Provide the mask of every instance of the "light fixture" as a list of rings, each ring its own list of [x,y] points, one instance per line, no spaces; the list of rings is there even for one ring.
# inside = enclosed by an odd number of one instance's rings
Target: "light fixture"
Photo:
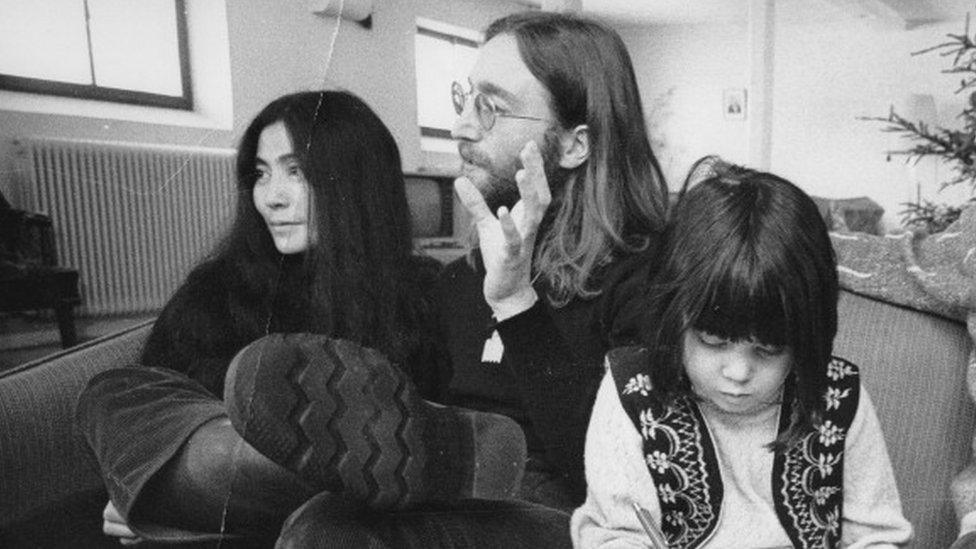
[[[309,8],[315,14],[324,17],[339,17],[356,22],[365,28],[369,29],[372,25],[373,0],[306,0]]]

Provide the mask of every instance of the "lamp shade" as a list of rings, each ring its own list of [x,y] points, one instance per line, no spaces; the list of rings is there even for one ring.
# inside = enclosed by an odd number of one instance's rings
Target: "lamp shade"
[[[930,94],[912,93],[907,96],[903,112],[899,113],[902,117],[911,122],[916,123],[920,121],[930,125],[936,122],[937,112],[934,97]]]

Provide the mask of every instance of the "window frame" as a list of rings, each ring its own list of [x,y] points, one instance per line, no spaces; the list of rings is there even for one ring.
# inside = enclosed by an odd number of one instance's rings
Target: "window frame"
[[[431,21],[418,19],[416,26],[416,34],[444,40],[450,42],[452,46],[461,45],[472,47],[476,50],[481,47],[481,43],[477,40],[444,30],[431,27],[443,27],[446,25]],[[440,128],[421,125],[418,123],[421,137],[443,139],[452,140],[451,129]]]
[[[174,0],[178,52],[182,86],[181,96],[173,96],[148,92],[88,84],[82,84],[12,75],[0,73],[0,89],[10,91],[99,101],[191,111],[194,109],[185,0]],[[94,66],[90,33],[87,0],[84,0],[86,16],[86,34],[88,38],[88,57],[94,80]]]

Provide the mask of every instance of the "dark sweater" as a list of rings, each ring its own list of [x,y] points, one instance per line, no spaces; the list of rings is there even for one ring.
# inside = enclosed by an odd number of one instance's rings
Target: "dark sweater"
[[[641,310],[639,295],[657,262],[657,245],[642,253],[614,261],[598,273],[597,281],[602,293],[591,299],[575,299],[559,309],[549,305],[543,285],[536,286],[540,299],[532,308],[495,325],[483,296],[480,257],[477,271],[462,258],[447,266],[438,285],[437,295],[441,316],[441,325],[453,367],[445,398],[451,404],[507,415],[520,423],[526,435],[530,456],[543,461],[547,469],[564,478],[574,497],[581,504],[585,494],[583,459],[586,431],[597,389],[604,372],[604,355],[611,347],[636,342]],[[504,347],[501,363],[482,362],[484,343],[497,328]]]
[[[309,315],[299,287],[303,282],[297,280],[289,262],[297,263],[301,258],[293,257],[285,261],[277,295],[247,297],[240,287],[238,271],[225,262],[213,261],[197,267],[169,301],[157,319],[144,347],[141,359],[142,365],[162,367],[182,372],[200,383],[216,396],[222,396],[224,378],[231,359],[246,345],[268,333],[327,333]],[[441,266],[431,258],[415,257],[411,263],[412,273],[405,273],[406,287],[412,288],[413,304],[420,310],[421,321],[410,330],[415,342],[400,365],[411,377],[424,395],[433,397],[437,390],[439,366],[445,359],[437,336],[432,293]]]

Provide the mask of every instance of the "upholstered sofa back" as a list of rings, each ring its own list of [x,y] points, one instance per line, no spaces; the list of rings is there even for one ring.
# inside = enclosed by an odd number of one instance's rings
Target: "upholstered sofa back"
[[[54,530],[59,524],[72,531],[71,518],[92,522],[97,532],[101,527],[101,510],[105,500],[101,476],[84,438],[73,426],[74,409],[78,395],[95,373],[112,367],[134,363],[151,326],[151,320],[125,330],[5,371],[0,376],[0,534],[12,524],[45,513],[55,512],[46,523]],[[0,546],[4,546],[4,536],[0,536]],[[90,499],[100,504],[91,506]],[[36,546],[49,546],[43,542]]]
[[[834,352],[860,366],[863,380],[875,404],[888,447],[906,516],[915,529],[914,547],[921,549],[948,547],[958,534],[957,522],[949,495],[951,479],[971,461],[976,409],[967,391],[966,366],[971,343],[962,323],[873,300],[843,291],[839,307],[839,329]]]

